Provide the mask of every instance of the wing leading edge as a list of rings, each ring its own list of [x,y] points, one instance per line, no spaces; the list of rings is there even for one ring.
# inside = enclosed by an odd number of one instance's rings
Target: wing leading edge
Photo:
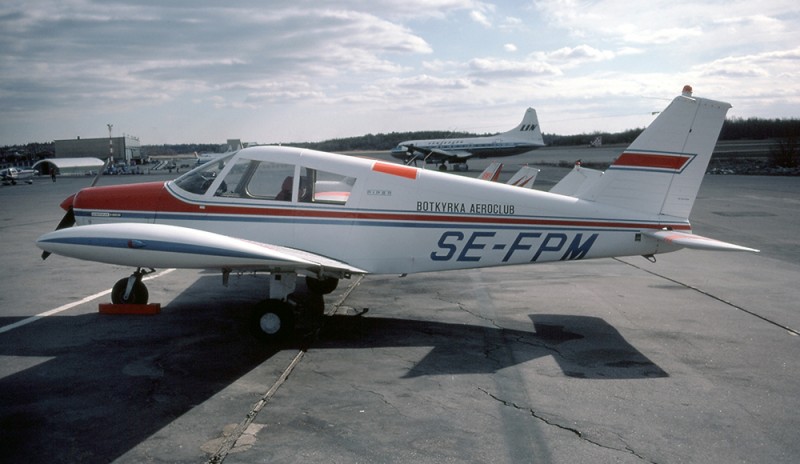
[[[173,268],[255,270],[275,272],[291,272],[304,271],[309,274],[341,278],[354,274],[365,274],[366,271],[326,257],[287,247],[245,240],[215,233],[171,225],[143,223],[116,223],[81,226],[57,230],[41,236],[37,241],[37,246],[48,252],[80,259],[141,268]]]

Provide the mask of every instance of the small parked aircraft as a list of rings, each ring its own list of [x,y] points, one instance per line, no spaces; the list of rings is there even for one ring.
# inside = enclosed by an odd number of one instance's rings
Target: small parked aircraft
[[[391,156],[402,160],[407,164],[415,163],[419,160],[429,164],[438,163],[440,170],[447,170],[445,163],[458,164],[463,164],[472,157],[485,158],[517,155],[544,146],[543,139],[535,109],[528,108],[520,124],[507,132],[492,136],[446,139],[413,140],[401,142],[398,146],[391,150]]]
[[[506,183],[510,185],[526,188],[533,188],[533,184],[540,170],[526,165],[520,168]],[[477,178],[483,180],[498,182],[504,164],[496,161],[489,164]]]
[[[222,270],[224,284],[232,271],[261,271],[269,273],[269,299],[262,307],[258,324],[266,339],[280,339],[291,333],[297,308],[288,296],[294,291],[298,275],[304,275],[310,289],[322,295],[334,290],[339,280],[360,274],[401,274],[519,264],[639,255],[652,259],[655,254],[687,249],[758,251],[693,234],[688,218],[730,104],[692,96],[688,85],[603,174],[574,173],[556,194],[380,161],[287,147],[251,147],[200,166],[173,181],[85,188],[61,204],[67,212],[56,230],[40,237],[36,243],[44,252],[136,268],[132,275],[116,282],[112,292],[112,303],[146,303],[149,296],[141,277],[157,268],[197,268]]]
[[[0,178],[4,184],[8,184],[15,185],[19,181],[24,181],[29,184],[33,184],[33,177],[38,174],[36,170],[32,169],[19,168],[15,167],[10,167],[0,171]]]

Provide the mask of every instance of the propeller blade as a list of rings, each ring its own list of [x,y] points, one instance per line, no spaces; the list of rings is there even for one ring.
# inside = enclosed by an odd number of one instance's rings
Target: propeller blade
[[[57,226],[55,230],[57,230],[74,226],[75,220],[74,210],[71,206],[66,213]]]
[[[65,228],[72,227],[75,223],[75,218],[74,211],[71,206],[66,213],[57,226],[55,230],[59,230]],[[51,253],[46,251],[42,251],[41,257],[44,261]]]
[[[96,185],[104,171],[107,169],[112,159],[113,158],[109,157],[104,165],[98,172],[91,184],[90,187],[94,187]],[[74,220],[74,215],[73,218]]]

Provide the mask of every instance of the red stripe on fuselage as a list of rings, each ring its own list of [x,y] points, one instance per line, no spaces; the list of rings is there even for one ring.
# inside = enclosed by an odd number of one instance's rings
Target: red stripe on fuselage
[[[80,209],[106,211],[116,211],[120,210],[133,211],[156,211],[163,206],[162,202],[167,198],[173,198],[169,195],[165,195],[164,182],[149,182],[147,183],[118,185],[114,186],[92,187],[82,189],[74,196],[73,205],[74,209]]]
[[[625,152],[612,164],[615,166],[646,168],[669,169],[678,171],[682,169],[692,157],[684,155],[634,153],[630,152]]]

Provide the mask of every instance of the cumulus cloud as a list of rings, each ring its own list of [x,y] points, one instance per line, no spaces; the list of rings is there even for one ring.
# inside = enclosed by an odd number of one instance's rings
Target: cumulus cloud
[[[564,47],[551,52],[540,54],[550,61],[564,63],[572,65],[584,62],[595,61],[602,61],[609,60],[615,57],[615,53],[607,50],[599,50],[588,45],[581,45],[574,47]]]
[[[488,18],[487,18],[485,14],[479,11],[474,10],[470,13],[470,17],[473,21],[486,27],[491,27],[492,25]]]
[[[468,65],[470,70],[471,75],[485,78],[494,76],[499,77],[524,77],[547,76],[557,76],[563,73],[556,67],[544,62],[535,60],[528,60],[516,61],[493,58],[476,58],[469,61]]]
[[[121,97],[127,88],[135,90],[131,103],[148,99],[150,95],[164,93],[172,95],[204,89],[246,87],[273,80],[322,78],[355,73],[397,73],[401,67],[382,56],[390,54],[428,54],[433,51],[425,40],[403,26],[370,14],[356,11],[318,9],[299,10],[295,8],[260,10],[217,8],[205,12],[193,7],[121,6],[110,5],[108,9],[98,9],[71,11],[56,7],[51,12],[25,7],[17,11],[18,18],[2,22],[13,25],[0,34],[0,46],[4,64],[0,72],[4,82],[23,79],[37,81],[42,89],[52,89],[49,93],[40,94],[39,102],[32,93],[29,105],[52,105],[52,94],[67,88],[79,89],[91,85],[94,90],[72,92],[78,96],[101,92],[106,88]],[[46,72],[36,73],[37,67],[30,64],[46,65]]]
[[[797,71],[800,60],[800,47],[792,49],[767,52],[757,54],[725,57],[702,65],[695,66],[695,70],[703,76],[748,77],[774,77],[792,75],[800,78],[800,71]]]
[[[586,109],[589,102],[621,101],[623,96],[666,92],[668,96],[688,82],[715,92],[742,86],[741,81],[780,89],[784,109],[800,98],[797,50],[786,45],[800,43],[800,8],[789,2],[727,1],[723,9],[717,1],[657,0],[641,7],[622,0],[567,0],[491,3],[480,0],[339,0],[322,4],[309,0],[275,0],[267,7],[260,1],[177,0],[166,3],[120,0],[98,7],[85,0],[6,0],[0,8],[0,144],[36,133],[74,135],[78,123],[101,128],[116,117],[130,118],[130,132],[151,140],[137,128],[180,124],[182,140],[224,139],[242,127],[261,128],[272,138],[287,130],[299,141],[306,127],[314,127],[313,137],[338,136],[349,117],[328,125],[322,116],[348,111],[354,114],[387,114],[386,119],[365,116],[359,120],[370,127],[352,127],[350,135],[396,127],[398,107],[422,128],[444,118],[470,113],[476,118],[488,117],[485,111],[464,111],[464,107],[531,106],[536,102],[556,113],[564,108]],[[213,112],[215,124],[207,123],[200,132],[188,132],[194,120]],[[468,31],[454,40],[453,31]],[[431,114],[431,121],[422,120],[420,114]],[[251,134],[250,140],[270,141]]]

